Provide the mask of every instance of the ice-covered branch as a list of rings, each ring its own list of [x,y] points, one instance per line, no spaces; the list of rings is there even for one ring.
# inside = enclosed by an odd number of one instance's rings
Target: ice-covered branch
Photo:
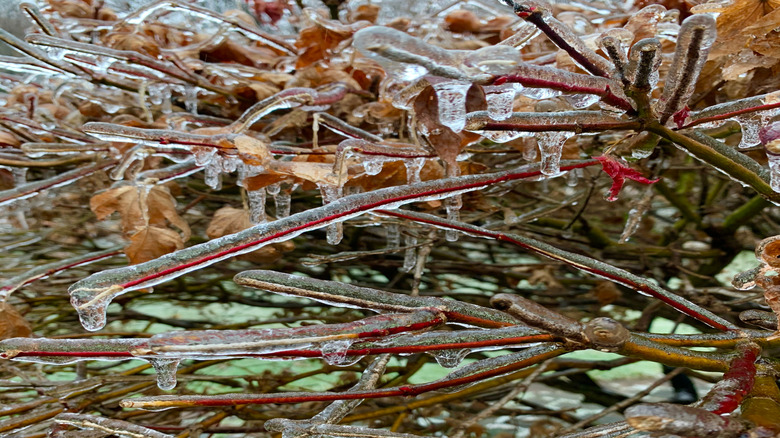
[[[305,232],[323,228],[331,224],[341,222],[380,208],[395,208],[408,203],[443,199],[503,182],[537,177],[542,174],[537,164],[499,173],[456,177],[376,190],[372,192],[346,196],[320,207],[311,209],[268,223],[264,223],[245,230],[171,253],[148,262],[129,267],[110,270],[95,274],[72,285],[69,289],[72,304],[78,311],[83,325],[89,330],[97,330],[105,326],[105,309],[113,298],[129,291],[153,286],[228,258],[253,251],[270,244],[289,240]],[[567,170],[594,165],[596,161],[567,163],[560,169]]]
[[[681,312],[695,319],[713,327],[724,330],[737,328],[734,324],[703,308],[655,284],[649,280],[603,262],[586,256],[565,251],[546,243],[523,236],[495,231],[460,222],[455,222],[427,214],[402,210],[392,211],[382,209],[379,213],[429,224],[442,228],[458,230],[467,233],[511,243],[549,258],[563,262],[577,269],[615,282],[645,295],[652,296],[662,301]]]

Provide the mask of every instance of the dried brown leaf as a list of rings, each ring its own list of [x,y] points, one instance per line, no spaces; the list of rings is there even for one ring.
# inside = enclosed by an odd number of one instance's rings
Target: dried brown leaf
[[[17,337],[27,337],[31,336],[32,332],[31,326],[17,310],[11,305],[5,302],[0,302],[0,340]]]
[[[126,185],[113,188],[92,197],[90,201],[90,207],[100,221],[115,212],[119,212],[121,216],[122,228],[125,234],[133,233],[136,228],[148,225],[163,227],[169,222],[181,230],[183,241],[189,240],[190,234],[190,229],[186,221],[177,214],[175,207],[175,200],[166,186],[153,186],[142,200],[142,187],[131,185]]]
[[[216,211],[206,231],[209,238],[213,239],[242,231],[253,226],[249,218],[249,214],[246,210],[225,206]],[[294,243],[290,241],[283,242],[263,247],[250,253],[243,255],[239,258],[260,264],[272,263],[282,256],[284,252],[290,251],[294,249]]]
[[[137,228],[135,233],[130,236],[130,245],[125,248],[125,253],[131,264],[135,264],[142,263],[172,252],[183,247],[183,241],[180,234],[170,229],[151,225]]]

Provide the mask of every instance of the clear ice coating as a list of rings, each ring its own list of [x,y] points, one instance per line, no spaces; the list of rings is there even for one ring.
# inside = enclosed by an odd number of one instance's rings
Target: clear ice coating
[[[497,45],[495,46],[489,46],[467,53],[463,60],[463,64],[472,74],[485,73],[495,75],[503,75],[512,73],[522,61],[522,56],[519,51],[514,47],[506,45]]]
[[[429,44],[404,32],[389,27],[373,26],[362,29],[355,33],[353,46],[364,55],[378,62],[388,74],[402,81],[409,82],[419,79],[428,74],[454,79],[468,80],[468,76],[457,67],[460,63],[460,57],[458,53],[435,46]]]
[[[631,47],[625,74],[626,80],[632,84],[635,88],[642,90],[649,90],[655,87],[659,79],[659,75],[658,70],[662,62],[662,58],[660,53],[661,43],[658,39],[654,38],[644,39],[639,41]]]
[[[668,73],[666,77],[662,95],[655,105],[661,123],[665,123],[676,113],[685,107],[694,91],[697,79],[707,59],[709,51],[717,36],[715,20],[710,14],[697,14],[689,17],[684,20],[680,28],[675,53]]]
[[[456,81],[446,81],[435,83],[433,87],[436,93],[438,101],[438,109],[439,119],[441,123],[456,132],[462,131],[465,125],[466,111],[466,99],[471,83],[467,83]]]
[[[157,386],[163,390],[170,390],[175,388],[177,382],[176,373],[181,359],[161,358],[146,358],[154,368],[156,373]]]

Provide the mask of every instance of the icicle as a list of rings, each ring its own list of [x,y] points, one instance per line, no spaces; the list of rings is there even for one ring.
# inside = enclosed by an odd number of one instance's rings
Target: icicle
[[[497,86],[485,86],[484,89],[486,95],[487,111],[490,118],[497,121],[501,121],[511,117],[513,111],[513,107],[515,95],[515,89],[514,84],[506,84]]]
[[[733,117],[740,125],[742,138],[737,148],[749,148],[760,144],[759,132],[763,126],[768,122],[768,114],[762,113],[750,113]]]
[[[157,376],[157,384],[160,389],[165,390],[170,390],[175,388],[177,381],[176,374],[180,359],[156,358],[146,358],[155,369]]]
[[[772,189],[776,192],[780,193],[780,144],[775,147],[768,145],[764,148],[766,149],[769,167],[770,179],[770,185]]]
[[[275,195],[274,197],[276,217],[279,218],[283,218],[289,216],[291,211],[291,193],[287,191],[282,191]]]
[[[24,167],[12,167],[12,172],[14,187],[18,187],[27,183],[27,174],[28,168]]]
[[[462,131],[465,125],[466,109],[466,97],[471,84],[457,81],[447,81],[439,83],[433,85],[438,101],[438,107],[439,119],[441,123],[456,132]]]
[[[414,236],[406,235],[404,239],[404,245],[407,247],[405,251],[403,265],[401,269],[404,272],[409,272],[413,270],[416,265],[417,261],[417,238]]]
[[[204,183],[209,187],[214,190],[221,190],[222,183],[221,178],[221,164],[219,159],[215,157],[215,158],[207,164],[204,169]]]
[[[266,191],[260,188],[259,190],[247,191],[250,216],[250,221],[255,224],[266,222],[266,215],[265,211],[266,201]]]
[[[336,200],[343,196],[343,187],[323,184],[320,187],[323,204],[327,204]],[[338,245],[341,241],[343,237],[343,222],[336,222],[338,223],[333,223],[327,226],[326,231],[327,242],[331,245]]]
[[[566,179],[566,185],[569,187],[576,187],[579,185],[579,181],[583,173],[582,169],[574,169],[567,172]]]
[[[542,166],[541,171],[544,175],[553,176],[560,174],[560,162],[563,146],[567,139],[573,136],[574,132],[560,131],[553,132],[541,132],[536,134],[537,142],[541,154]]]
[[[462,205],[462,195],[457,195],[452,197],[445,200],[445,207],[447,214],[447,219],[451,221],[460,222],[460,217],[459,212]],[[454,242],[458,240],[460,232],[456,230],[448,229],[445,233],[445,239],[450,242]]]
[[[643,218],[650,207],[654,191],[649,186],[641,198],[629,211],[627,220],[623,231],[618,242],[621,244],[626,243],[629,239],[639,228]]]
[[[198,114],[198,94],[199,88],[192,86],[184,86],[185,107],[186,111],[192,114]]]
[[[411,159],[404,160],[404,164],[406,169],[407,183],[410,184],[417,183],[421,181],[420,177],[421,171],[424,166],[425,162],[425,158],[413,158]]]
[[[400,226],[396,223],[390,223],[385,225],[387,244],[387,249],[396,249],[400,247]]]
[[[467,355],[471,353],[471,350],[467,349],[455,349],[451,350],[440,350],[429,353],[434,356],[435,359],[439,365],[445,368],[454,368],[458,366],[463,360]]]

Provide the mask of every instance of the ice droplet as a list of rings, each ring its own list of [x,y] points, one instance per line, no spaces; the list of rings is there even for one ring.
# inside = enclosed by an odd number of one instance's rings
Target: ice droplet
[[[194,146],[191,148],[195,161],[195,163],[200,166],[204,166],[210,162],[213,159],[217,152],[216,148],[201,146]]]
[[[71,293],[71,305],[76,309],[81,323],[84,328],[89,331],[96,331],[102,329],[106,323],[106,314],[107,308],[113,298],[122,291],[122,286],[115,285],[107,288],[93,289],[79,289]]]
[[[266,215],[265,211],[266,201],[266,192],[262,189],[251,191],[247,191],[248,198],[250,217],[250,221],[255,224],[266,222]]]
[[[509,131],[497,131],[486,130],[484,131],[475,131],[483,137],[496,143],[505,143],[514,140],[523,136],[523,132]]]
[[[461,349],[459,350],[443,350],[431,352],[438,364],[443,367],[448,368],[453,368],[458,366],[462,361],[472,350],[466,349]]]
[[[560,162],[563,146],[567,139],[573,136],[574,132],[560,131],[553,132],[541,132],[536,135],[537,141],[541,155],[542,163],[541,171],[543,175],[553,176],[560,173]]]
[[[425,162],[425,158],[414,158],[410,159],[404,160],[404,164],[406,169],[407,177],[407,184],[419,183],[421,181],[420,177],[421,171],[424,166]]]
[[[368,157],[364,157],[363,162],[364,169],[366,174],[371,175],[377,175],[382,171],[383,167],[383,160],[379,159],[373,159]]]
[[[387,247],[390,249],[394,249],[399,248],[400,244],[400,230],[399,225],[395,223],[391,223],[386,225],[385,227],[387,239]]]
[[[466,115],[466,97],[471,84],[457,81],[447,81],[433,85],[438,99],[438,105],[439,119],[441,123],[456,132],[462,131],[465,125]]]
[[[170,390],[175,388],[177,381],[176,374],[180,359],[158,358],[146,358],[154,368],[156,372],[157,386],[163,390]]]
[[[403,265],[401,270],[405,272],[410,272],[416,266],[417,258],[417,252],[415,247],[417,244],[417,238],[408,234],[404,239],[404,245],[408,247],[405,251]]]
[[[321,347],[321,351],[324,359],[329,365],[342,366],[347,365],[346,361],[347,357],[347,352],[352,344],[352,341],[348,340],[337,340],[325,343]]]
[[[490,118],[497,121],[501,121],[511,117],[513,111],[513,107],[515,95],[515,89],[514,84],[506,84],[498,86],[485,86],[484,89],[486,95],[487,111]]]

